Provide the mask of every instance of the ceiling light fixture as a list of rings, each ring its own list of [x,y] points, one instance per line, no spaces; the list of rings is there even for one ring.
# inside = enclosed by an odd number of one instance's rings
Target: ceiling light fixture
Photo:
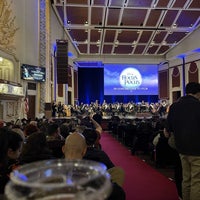
[[[162,31],[157,31],[156,34],[160,34],[161,32]]]
[[[74,45],[78,46],[78,41],[77,43],[76,39],[73,40]]]
[[[136,45],[136,41],[134,40],[132,43],[132,47],[134,47]]]
[[[174,29],[177,28],[177,24],[173,24],[172,28]]]
[[[152,41],[149,46],[149,47],[153,47],[155,45],[155,41]]]
[[[65,27],[67,31],[71,31],[70,27],[71,23],[71,21],[67,20],[66,22],[66,19],[64,25],[65,23]]]
[[[158,1],[156,0],[155,0],[153,4],[153,8],[155,8],[157,5]]]
[[[128,0],[125,0],[124,5],[124,7],[126,7],[128,3]]]
[[[100,46],[100,40],[99,40],[96,42],[98,47]]]
[[[176,41],[171,45],[174,46],[175,46],[177,42]]]
[[[93,5],[94,3],[94,1],[92,0],[90,1],[90,5]]]
[[[115,47],[117,47],[119,43],[119,41],[117,39],[115,42]]]

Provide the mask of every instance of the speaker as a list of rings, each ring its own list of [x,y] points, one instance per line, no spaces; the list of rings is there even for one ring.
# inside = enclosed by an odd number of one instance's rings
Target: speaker
[[[66,40],[56,40],[57,49],[56,54],[56,58],[57,74],[57,83],[60,84],[68,84],[68,41]]]

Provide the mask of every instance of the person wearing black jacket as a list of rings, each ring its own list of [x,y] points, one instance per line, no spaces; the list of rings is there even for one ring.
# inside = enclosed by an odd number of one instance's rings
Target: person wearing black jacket
[[[96,140],[98,139],[98,134],[95,129],[89,128],[85,128],[83,132],[84,133],[82,133],[86,140],[87,146],[87,150],[83,158],[86,159],[104,163],[106,165],[107,169],[114,167],[114,165],[107,154],[102,150],[98,148],[95,147]]]
[[[5,186],[8,182],[10,179],[10,174],[13,170],[19,166],[18,158],[20,155],[23,143],[23,138],[17,133],[8,129],[4,128],[0,128],[0,199],[3,197]]]
[[[177,151],[180,155],[182,166],[183,179],[182,184],[182,192],[183,200],[200,200],[200,100],[199,102],[200,96],[200,83],[191,82],[186,85],[186,96],[181,97],[178,101],[173,103],[170,107],[169,112],[167,118],[169,129],[174,135],[175,143]]]

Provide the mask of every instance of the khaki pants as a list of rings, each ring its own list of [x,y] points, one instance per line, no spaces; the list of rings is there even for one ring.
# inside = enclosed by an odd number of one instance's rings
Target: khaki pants
[[[181,158],[183,178],[182,185],[182,190],[183,200],[200,200],[200,156],[192,156],[184,155],[180,154],[180,158]]]

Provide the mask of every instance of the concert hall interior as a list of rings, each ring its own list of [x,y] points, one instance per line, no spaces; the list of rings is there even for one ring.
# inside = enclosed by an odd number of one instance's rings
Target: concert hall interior
[[[44,128],[43,122],[52,123],[59,125],[70,123],[70,131],[81,130],[80,123],[91,124],[93,119],[101,125],[102,143],[102,148],[109,152],[107,141],[114,141],[123,146],[133,158],[137,157],[133,162],[139,163],[143,160],[152,167],[172,179],[174,163],[168,162],[163,164],[158,162],[159,155],[155,153],[156,146],[153,142],[156,135],[155,132],[157,123],[164,128],[163,122],[167,117],[170,105],[186,94],[185,87],[189,82],[200,82],[200,0],[33,0],[19,0],[15,1],[9,0],[0,0],[0,7],[0,127],[20,126],[27,137],[35,130],[34,125]],[[133,197],[125,175],[125,184],[124,189],[128,195],[126,200],[139,199]],[[68,134],[69,129],[59,127],[68,133],[58,136],[64,139]],[[122,164],[115,157],[115,153],[111,152],[116,164]],[[179,190],[176,195],[170,200],[178,200]],[[53,136],[45,129],[48,133],[47,140]],[[64,156],[60,147],[58,154]],[[141,139],[134,133],[141,133]],[[141,127],[145,124],[151,127]],[[124,163],[125,167],[129,165]]]

